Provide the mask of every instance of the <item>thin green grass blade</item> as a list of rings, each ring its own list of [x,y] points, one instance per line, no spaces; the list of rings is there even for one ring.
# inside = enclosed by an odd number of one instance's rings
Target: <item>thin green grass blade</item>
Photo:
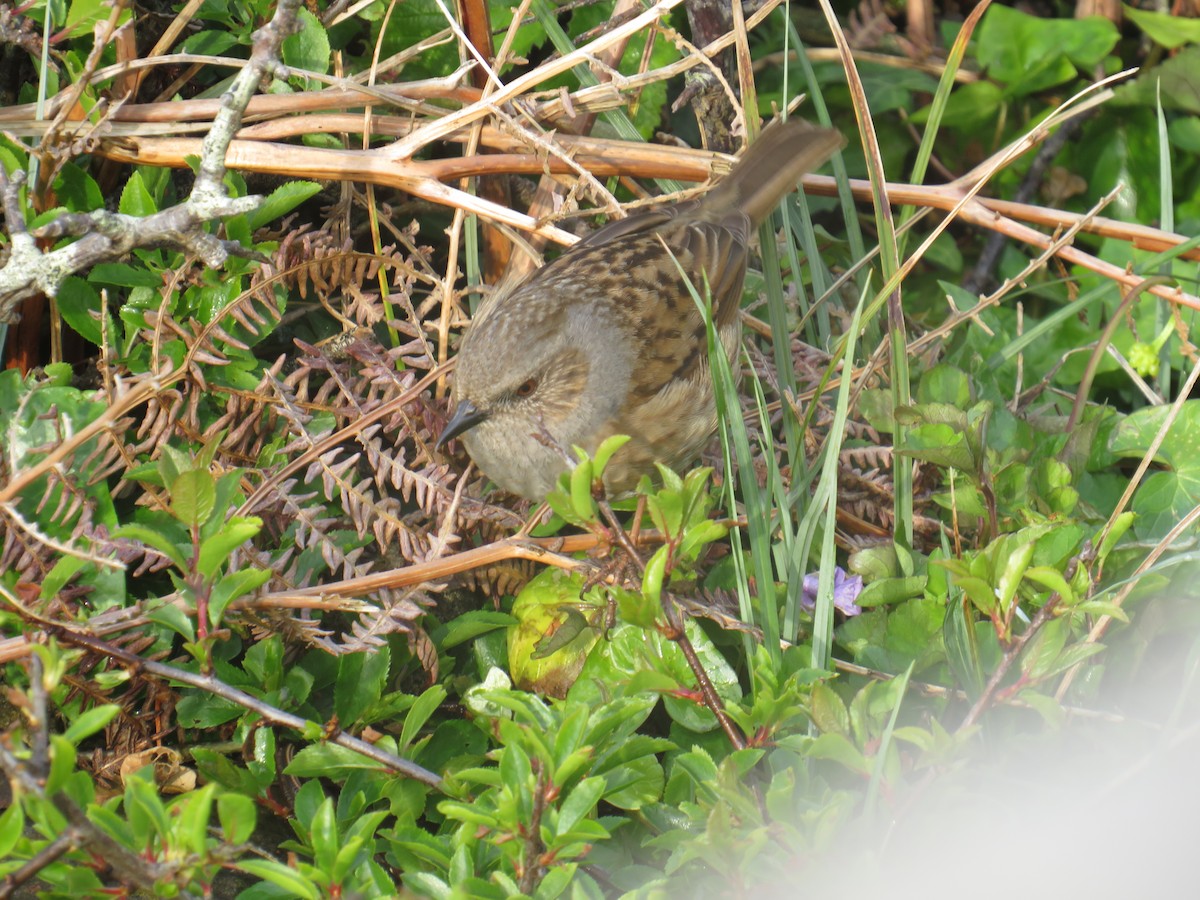
[[[857,208],[849,187],[849,180],[842,154],[838,152],[831,160],[832,169],[839,188],[838,193],[842,209],[842,217],[846,226],[851,259],[861,259],[867,252],[858,218]],[[827,127],[833,125],[817,77],[793,22],[789,18],[787,25],[790,42],[797,48],[797,56],[817,122]]]
[[[905,673],[896,679],[897,688],[897,697],[887,724],[881,737],[864,805],[865,816],[869,819],[874,817],[878,801],[879,788],[883,778],[893,733],[898,716],[915,663],[915,661],[910,663]]]
[[[790,570],[803,572],[820,526],[822,540],[818,571],[819,575],[818,598],[813,614],[812,666],[827,669],[832,657],[834,611],[833,590],[836,550],[834,539],[836,525],[838,464],[848,415],[851,383],[850,371],[868,293],[864,289],[855,308],[850,328],[844,338],[843,367],[844,376],[839,385],[834,417],[829,429],[819,478],[810,504],[802,516],[794,544],[795,555]],[[785,634],[794,639],[798,626],[803,589],[802,578],[791,578],[787,586],[787,602],[784,618]]]
[[[1161,80],[1156,86],[1156,113],[1158,149],[1160,205],[1160,227],[1167,232],[1175,232],[1172,170],[1172,166],[1166,120],[1161,101]],[[1159,351],[1159,368],[1157,388],[1161,396],[1168,397],[1172,394],[1171,382],[1170,347],[1165,344]],[[1155,305],[1155,317],[1154,334],[1160,334],[1171,314],[1166,304],[1160,302]],[[1170,276],[1169,266],[1165,265],[1158,274]]]
[[[736,381],[717,334],[712,318],[711,293],[706,283],[703,297],[675,259],[676,266],[705,322],[711,376],[713,380],[719,432],[726,475],[723,494],[729,518],[738,518],[738,493],[740,489],[750,543],[751,568],[746,566],[741,528],[733,527],[730,533],[741,621],[760,627],[766,650],[775,667],[782,661],[774,599],[774,581],[770,555],[770,528],[771,510],[768,493],[761,490],[755,478],[737,479],[736,472],[754,472],[748,429],[742,416]],[[762,615],[757,615],[750,588],[751,569],[757,585]],[[743,648],[747,659],[754,653],[750,635],[742,634]]]
[[[938,85],[931,102],[925,128],[910,179],[912,184],[923,184],[942,119],[954,85],[954,79],[960,67],[971,37],[988,4],[984,3],[977,6],[961,27],[947,57]],[[918,211],[917,207],[907,206],[900,209],[897,223],[898,245],[902,256],[905,251],[904,226]]]

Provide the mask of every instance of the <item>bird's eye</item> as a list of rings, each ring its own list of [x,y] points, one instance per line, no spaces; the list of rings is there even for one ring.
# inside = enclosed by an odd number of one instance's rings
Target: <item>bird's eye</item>
[[[530,378],[516,388],[515,393],[517,397],[525,398],[531,396],[535,391],[538,385],[538,380],[535,378]]]

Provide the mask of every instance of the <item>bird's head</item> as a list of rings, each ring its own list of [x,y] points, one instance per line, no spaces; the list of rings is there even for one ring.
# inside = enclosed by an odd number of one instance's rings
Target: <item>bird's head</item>
[[[542,499],[569,464],[571,446],[578,445],[593,452],[596,433],[616,412],[626,394],[630,368],[627,349],[612,325],[576,298],[553,304],[525,298],[521,290],[486,309],[470,327],[458,355],[453,388],[454,413],[438,440],[438,446],[460,436],[470,456],[488,476],[505,489],[534,499]]]

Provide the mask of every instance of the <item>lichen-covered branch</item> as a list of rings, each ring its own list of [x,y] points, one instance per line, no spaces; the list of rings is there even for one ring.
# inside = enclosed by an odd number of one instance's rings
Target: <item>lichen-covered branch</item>
[[[280,59],[281,41],[298,29],[297,18],[298,0],[280,0],[272,20],[255,34],[251,58],[222,97],[220,109],[204,141],[198,174],[190,196],[182,203],[149,216],[139,217],[98,210],[86,213],[69,213],[30,233],[26,228],[20,193],[25,173],[18,172],[9,177],[0,171],[0,197],[11,238],[11,252],[0,272],[0,322],[11,321],[16,304],[36,294],[56,295],[66,278],[104,261],[118,259],[137,247],[174,247],[200,259],[208,266],[221,267],[230,255],[251,255],[237,243],[221,239],[205,231],[206,223],[229,216],[253,212],[262,202],[261,196],[230,197],[224,187],[226,151],[242,120],[244,110],[264,78],[277,78],[285,71]],[[72,236],[80,239],[56,250],[43,251],[36,242]]]

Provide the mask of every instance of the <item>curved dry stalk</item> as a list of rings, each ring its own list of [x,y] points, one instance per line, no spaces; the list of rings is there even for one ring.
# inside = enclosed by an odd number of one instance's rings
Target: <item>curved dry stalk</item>
[[[304,588],[273,592],[234,602],[230,607],[238,609],[272,608],[343,608],[338,603],[382,589],[406,587],[443,580],[451,576],[509,560],[527,560],[573,571],[591,570],[594,565],[587,560],[574,558],[565,554],[589,551],[601,545],[601,539],[589,533],[559,538],[505,539],[440,558],[387,571]],[[650,543],[657,535],[647,533],[643,540]]]
[[[425,200],[459,208],[504,225],[571,245],[575,236],[530,217],[442,184],[441,179],[500,172],[570,174],[570,165],[531,154],[491,155],[435,161],[388,161],[371,151],[336,151],[234,140],[226,160],[230,169],[320,180],[350,180],[395,186]],[[1054,238],[1016,220],[1021,218],[1050,228],[1078,228],[1083,232],[1125,240],[1138,248],[1162,253],[1187,242],[1186,237],[1146,226],[1041,207],[977,197],[963,204],[963,192],[951,186],[922,186],[888,182],[883,188],[892,204],[958,211],[958,218],[1044,250],[1055,245]],[[608,146],[589,138],[594,155],[579,153],[574,160],[597,174],[642,177],[671,177],[699,182],[725,167],[725,159],[705,152],[610,141]],[[199,146],[198,139],[168,138],[103,142],[97,154],[129,163],[183,167]],[[1063,246],[1056,251],[1061,258],[1131,288],[1142,279],[1075,247]],[[1157,286],[1150,292],[1175,304],[1200,310],[1200,298],[1179,289]],[[837,195],[838,185],[833,177],[808,175],[801,182],[809,193],[826,196]],[[851,178],[846,184],[856,200],[867,200],[871,194],[869,183]],[[1200,248],[1192,248],[1180,254],[1183,259],[1200,259]]]
[[[940,60],[935,59],[919,60],[907,57],[855,48],[851,48],[851,55],[857,61],[909,71],[916,71],[940,78],[946,65]],[[798,58],[798,51],[794,49],[766,54],[754,60],[754,71],[759,72]],[[816,47],[805,47],[804,52],[810,62],[841,62],[841,56],[836,48]],[[954,75],[955,82],[961,84],[978,82],[981,78],[978,73],[958,68]]]

